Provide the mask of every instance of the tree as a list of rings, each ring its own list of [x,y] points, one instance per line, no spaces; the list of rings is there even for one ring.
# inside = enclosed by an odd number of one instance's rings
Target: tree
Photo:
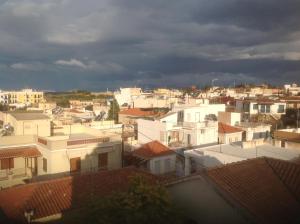
[[[107,120],[114,120],[117,124],[118,122],[118,114],[120,110],[118,103],[116,100],[117,99],[113,99],[111,102],[109,111],[108,112],[108,116]]]
[[[130,181],[130,186],[127,192],[120,192],[104,198],[98,198],[92,201],[87,207],[85,216],[86,223],[113,224],[117,223],[132,224],[143,223],[147,224],[162,223],[183,223],[184,219],[180,212],[175,209],[166,190],[163,186],[150,184],[141,176],[134,176]]]

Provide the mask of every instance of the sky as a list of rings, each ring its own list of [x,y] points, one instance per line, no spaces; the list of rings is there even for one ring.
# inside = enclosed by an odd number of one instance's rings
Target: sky
[[[300,82],[300,0],[173,0],[169,1],[147,0],[5,0],[0,0],[0,89],[9,89],[30,88],[48,90],[60,90],[83,89],[97,91],[122,87],[139,86],[146,88],[165,87],[205,86],[211,84],[211,79],[216,79],[214,84],[230,86],[241,83],[259,83],[266,82],[276,85],[292,82]]]

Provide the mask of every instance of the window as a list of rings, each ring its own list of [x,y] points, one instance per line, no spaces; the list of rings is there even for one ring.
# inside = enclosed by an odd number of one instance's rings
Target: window
[[[261,113],[265,113],[266,111],[266,105],[261,105],[260,110]]]
[[[46,172],[47,172],[47,159],[45,158],[43,158],[43,171]]]
[[[205,130],[203,129],[201,129],[201,134],[205,134]]]
[[[4,169],[13,169],[14,167],[14,159],[12,158],[4,158],[6,159],[1,159],[1,167],[2,171]]]
[[[278,105],[278,113],[284,113],[285,109],[285,106],[283,105]]]
[[[258,110],[258,104],[253,104],[253,110]]]
[[[154,170],[155,174],[160,174],[160,160],[158,160],[154,162]]]
[[[165,159],[165,172],[171,172],[171,159]]]
[[[266,105],[266,113],[270,113],[270,105]]]
[[[177,122],[183,122],[184,120],[184,111],[179,111],[177,115]]]
[[[108,163],[108,153],[101,153],[99,154],[98,155],[98,168],[101,169],[107,169]]]

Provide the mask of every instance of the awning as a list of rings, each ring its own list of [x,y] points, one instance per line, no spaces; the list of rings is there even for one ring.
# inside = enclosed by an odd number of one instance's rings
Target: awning
[[[11,148],[0,149],[0,159],[10,158],[23,157],[37,157],[41,156],[41,152],[40,154],[39,150],[32,146],[27,146],[29,147]]]

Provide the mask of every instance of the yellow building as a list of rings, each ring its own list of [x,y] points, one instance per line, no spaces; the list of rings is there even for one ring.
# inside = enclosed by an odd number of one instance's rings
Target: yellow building
[[[44,102],[44,93],[40,91],[35,91],[31,89],[24,89],[20,91],[12,91],[8,92],[9,94],[9,103],[30,104],[38,104],[36,103]]]

